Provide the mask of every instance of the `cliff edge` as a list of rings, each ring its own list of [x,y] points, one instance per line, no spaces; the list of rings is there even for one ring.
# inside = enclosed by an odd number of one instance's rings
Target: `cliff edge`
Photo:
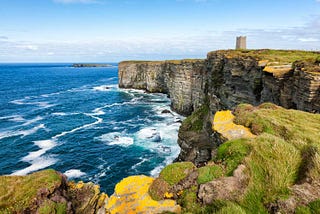
[[[172,109],[183,115],[191,115],[182,125],[179,131],[179,138],[178,143],[182,149],[177,161],[191,161],[197,165],[201,165],[211,158],[217,146],[221,143],[215,132],[211,130],[211,119],[218,110],[234,109],[238,104],[245,103],[256,105],[266,102],[270,102],[286,108],[295,109],[316,113],[320,113],[320,53],[307,51],[271,50],[265,50],[221,50],[208,53],[207,58],[202,60],[196,59],[165,61],[127,61],[119,63],[119,86],[123,88],[130,88],[143,89],[150,92],[160,92],[168,94],[171,100]]]

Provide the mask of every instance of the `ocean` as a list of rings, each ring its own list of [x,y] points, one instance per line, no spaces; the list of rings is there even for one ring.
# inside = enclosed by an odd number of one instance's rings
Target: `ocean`
[[[112,195],[116,183],[127,176],[144,174],[150,176],[156,176],[164,166],[172,162],[178,155],[180,150],[177,141],[178,130],[183,117],[173,112],[164,114],[163,110],[170,110],[170,101],[165,94],[152,94],[139,90],[118,88],[118,68],[116,63],[112,63],[113,67],[93,68],[74,68],[69,64],[0,64],[0,175],[25,175],[40,170],[50,168],[57,170],[67,175],[69,179],[78,181],[93,182],[100,185],[102,191]]]

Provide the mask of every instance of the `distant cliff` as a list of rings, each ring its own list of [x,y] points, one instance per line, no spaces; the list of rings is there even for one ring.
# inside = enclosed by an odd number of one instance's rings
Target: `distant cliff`
[[[196,114],[183,123],[180,129],[178,142],[182,150],[179,156],[178,161],[191,161],[198,164],[210,159],[212,151],[221,143],[210,128],[212,124],[210,120],[216,111],[227,109],[232,109],[239,104],[246,103],[257,105],[267,101],[285,107],[316,113],[320,112],[320,52],[273,50],[222,50],[208,53],[206,60],[194,60],[148,61],[127,61],[119,63],[119,86],[125,88],[145,89],[150,92],[162,92],[168,94],[171,100],[173,110],[184,115]],[[193,125],[201,120],[200,127]],[[203,113],[206,105],[209,112]]]
[[[172,108],[181,114],[189,115],[196,109],[202,105],[204,98],[204,91],[206,80],[206,60],[173,60],[171,61],[133,61],[121,62],[119,65],[119,86],[125,88],[129,88],[144,89],[150,92],[160,92],[168,94],[172,102]]]

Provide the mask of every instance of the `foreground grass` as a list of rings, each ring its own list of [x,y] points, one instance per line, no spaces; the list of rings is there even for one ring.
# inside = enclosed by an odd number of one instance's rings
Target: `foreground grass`
[[[253,133],[258,135],[258,137],[249,141],[248,144],[252,149],[250,153],[244,161],[248,168],[249,182],[248,187],[243,199],[240,203],[242,207],[244,207],[248,213],[267,213],[267,207],[272,203],[276,201],[288,198],[291,193],[289,187],[297,183],[307,177],[315,180],[320,178],[319,151],[320,127],[320,114],[313,114],[295,110],[287,110],[272,104],[264,104],[257,108],[247,105],[239,105],[235,112],[236,118],[236,122],[249,128]],[[313,148],[313,156],[309,156],[306,160],[303,154],[311,149],[307,148]]]
[[[38,191],[45,188],[48,193],[52,193],[56,187],[61,186],[61,177],[56,171],[52,170],[45,170],[43,171],[37,172],[27,176],[0,176],[0,213],[20,213],[28,208],[32,208],[32,207],[35,202],[34,200],[38,197]],[[50,213],[50,210],[65,210],[65,204],[57,204],[52,202],[44,203],[44,205],[39,212],[46,213]]]
[[[198,174],[197,181],[198,187],[195,186],[188,189],[184,190],[178,201],[182,207],[184,213],[272,213],[273,206],[279,201],[284,201],[293,195],[292,191],[290,187],[311,180],[320,180],[320,115],[294,110],[289,110],[282,108],[270,103],[266,103],[256,107],[245,104],[238,106],[234,112],[235,117],[234,122],[240,125],[247,127],[256,137],[248,139],[237,139],[228,141],[219,146],[214,159],[205,166],[197,169]],[[216,179],[223,179],[224,177],[233,176],[234,171],[240,164],[244,165],[246,169],[244,173],[246,177],[245,188],[235,199],[229,200],[230,199],[213,201],[211,205],[203,205],[197,196],[199,186]],[[172,186],[187,175],[185,173],[187,168],[192,169],[187,163],[180,163],[167,166],[164,171],[160,173],[160,180],[164,181]],[[201,109],[184,121],[190,128],[196,131],[202,125],[200,121],[206,113],[206,109]],[[319,208],[319,201],[315,201],[305,206],[298,206],[295,213],[317,213]]]

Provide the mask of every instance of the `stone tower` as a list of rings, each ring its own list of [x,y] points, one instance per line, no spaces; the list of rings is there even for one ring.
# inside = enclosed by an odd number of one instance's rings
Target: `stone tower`
[[[236,38],[236,49],[246,49],[246,36],[240,36]]]

